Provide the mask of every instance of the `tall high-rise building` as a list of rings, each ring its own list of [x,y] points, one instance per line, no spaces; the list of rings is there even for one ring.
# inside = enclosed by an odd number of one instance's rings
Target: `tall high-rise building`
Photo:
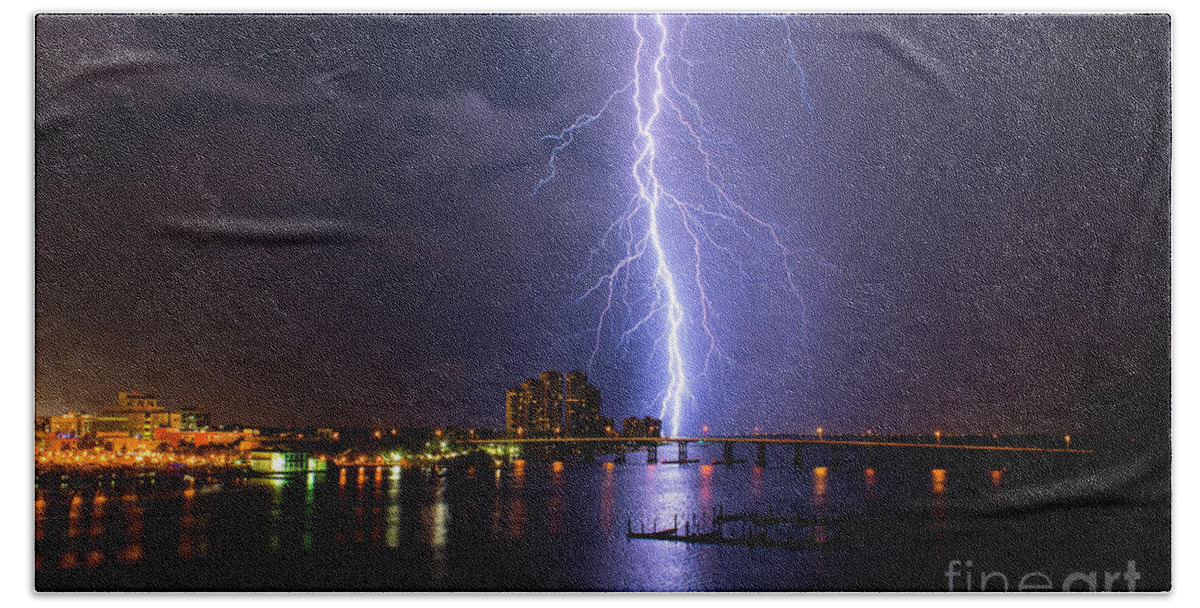
[[[603,436],[605,430],[600,412],[601,405],[599,389],[589,384],[585,373],[577,370],[568,373],[565,379],[564,402],[564,434],[573,437],[590,437]]]
[[[603,418],[600,413],[601,402],[599,389],[588,383],[586,374],[580,371],[572,371],[565,376],[555,370],[547,370],[534,379],[525,380],[520,386],[508,389],[505,398],[505,424],[506,434],[511,437],[603,437],[612,426],[611,419]]]
[[[523,385],[510,389],[506,392],[505,409],[505,426],[506,434],[511,437],[523,436],[529,427],[529,404]]]
[[[536,380],[532,379],[527,379],[520,385],[521,395],[520,397],[524,414],[524,436],[530,436],[534,422],[533,413],[538,401],[538,384]]]
[[[532,433],[537,436],[553,436],[562,434],[563,426],[563,375],[555,370],[548,370],[539,375],[536,388],[534,392],[535,398],[530,411],[530,425]]]
[[[547,429],[549,425],[548,416],[543,404],[546,400],[543,384],[536,379],[527,379],[518,386],[510,389],[506,392],[505,407],[505,421],[506,433],[512,437],[539,437],[548,435]]]

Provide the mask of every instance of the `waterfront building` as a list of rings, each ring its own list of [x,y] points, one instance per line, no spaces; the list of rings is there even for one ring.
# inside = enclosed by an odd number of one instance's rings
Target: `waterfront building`
[[[661,420],[650,416],[643,417],[645,418],[631,417],[624,418],[621,436],[634,438],[661,437]]]
[[[530,409],[530,428],[534,436],[552,437],[562,434],[563,426],[563,375],[555,370],[548,370],[539,375],[536,389],[534,394],[535,398]]]
[[[247,457],[253,472],[269,474],[326,471],[326,460],[307,452],[284,449],[263,449],[249,452]]]
[[[210,414],[197,408],[185,408],[173,411],[169,411],[159,405],[159,400],[155,394],[131,391],[118,393],[116,406],[104,406],[95,415],[70,412],[64,415],[50,417],[46,427],[47,433],[52,436],[70,438],[93,434],[99,439],[110,438],[129,438],[149,441],[154,438],[157,429],[165,428],[187,433],[205,432],[210,428]]]
[[[64,415],[50,417],[47,427],[48,432],[53,436],[63,438],[80,437],[93,431],[94,417],[88,414],[69,412]]]
[[[509,435],[515,437],[551,437],[562,433],[563,375],[553,370],[541,373],[537,379],[528,379],[519,386],[506,392],[506,430]]]
[[[601,416],[601,394],[598,388],[590,384],[585,373],[577,370],[564,375],[555,370],[547,370],[534,379],[529,379],[505,392],[505,434],[509,437],[602,437],[614,431],[614,420]]]
[[[153,439],[156,446],[165,443],[173,447],[177,447],[181,445],[187,445],[198,447],[209,445],[231,445],[251,440],[254,436],[238,431],[213,431],[209,430],[195,431],[184,431],[174,428],[164,428],[156,428],[153,432]]]
[[[602,435],[606,437],[614,437],[620,435],[614,419],[610,417],[601,416],[600,420],[599,429],[602,431]]]
[[[605,435],[605,426],[600,411],[601,406],[599,389],[588,383],[587,374],[577,370],[568,373],[565,378],[564,401],[564,435],[571,437],[596,437]]]
[[[104,407],[95,417],[94,426],[97,437],[129,437],[143,439],[152,439],[154,429],[170,426],[170,413],[158,405],[158,398],[153,394],[130,391],[118,393],[117,405]]]
[[[211,419],[209,413],[193,408],[187,408],[174,411],[170,413],[168,427],[175,430],[183,432],[201,432],[207,430],[210,426]]]
[[[528,402],[525,396],[525,388],[524,384],[506,391],[505,408],[505,427],[506,435],[510,437],[522,436],[529,425]]]

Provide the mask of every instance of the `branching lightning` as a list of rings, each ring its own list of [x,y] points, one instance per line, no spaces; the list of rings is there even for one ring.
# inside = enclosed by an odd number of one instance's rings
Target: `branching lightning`
[[[622,305],[629,314],[620,338],[621,343],[645,328],[660,328],[655,351],[664,353],[665,386],[657,395],[665,431],[678,436],[685,407],[696,400],[691,382],[708,374],[713,358],[731,361],[721,350],[710,322],[714,312],[705,275],[706,253],[716,253],[737,267],[744,280],[748,275],[736,244],[724,243],[718,235],[731,231],[775,253],[788,290],[796,301],[799,330],[807,345],[807,321],[804,301],[792,265],[792,254],[775,225],[757,216],[730,195],[715,157],[717,149],[729,144],[694,95],[677,78],[671,67],[683,65],[690,76],[694,63],[681,54],[679,41],[672,45],[672,34],[662,15],[635,15],[632,22],[637,44],[632,63],[632,79],[607,97],[597,112],[582,115],[557,134],[542,138],[556,143],[549,156],[548,173],[533,187],[532,197],[557,176],[559,155],[574,143],[577,132],[603,118],[626,94],[633,109],[634,154],[630,172],[635,188],[627,209],[611,226],[592,253],[593,259],[615,242],[620,250],[616,260],[576,300],[604,297],[597,323],[590,367],[602,345],[605,325],[613,323],[614,308]],[[700,169],[681,179],[679,167],[663,165],[659,149],[668,142],[684,141]],[[797,57],[789,17],[776,16],[783,25],[789,62],[799,73],[800,102],[806,112],[805,125],[812,125],[813,110],[807,96],[804,72]],[[649,296],[641,301],[630,295],[630,278],[642,272],[649,276]],[[681,192],[693,179],[708,191],[689,198]],[[704,352],[689,363],[688,352],[699,347]],[[674,34],[680,40],[688,24],[685,16],[683,26]],[[805,352],[806,376],[811,380],[811,365]],[[644,305],[643,313],[632,312]]]

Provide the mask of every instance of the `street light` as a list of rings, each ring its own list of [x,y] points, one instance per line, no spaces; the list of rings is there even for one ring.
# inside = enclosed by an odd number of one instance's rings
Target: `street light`
[[[1064,436],[1064,438],[1066,445],[1067,448],[1070,448],[1071,438],[1070,434]]]
[[[818,427],[817,429],[817,433],[818,439],[823,439],[823,427]]]
[[[942,434],[940,430],[935,430],[935,434],[936,442],[939,446],[941,437]]]

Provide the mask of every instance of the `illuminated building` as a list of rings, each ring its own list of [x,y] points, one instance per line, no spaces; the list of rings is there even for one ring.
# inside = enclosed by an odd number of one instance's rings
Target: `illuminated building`
[[[307,452],[283,450],[257,450],[249,453],[248,458],[251,468],[254,472],[267,474],[318,471],[326,471],[326,463],[324,459],[316,457]]]
[[[153,439],[156,444],[165,443],[174,447],[186,444],[197,447],[208,445],[230,445],[252,439],[252,435],[239,431],[211,431],[207,430],[195,431],[183,431],[173,428],[158,428],[153,430]]]
[[[563,375],[554,370],[548,370],[539,375],[533,401],[530,408],[530,428],[532,433],[537,436],[552,436],[561,434],[563,425]]]
[[[57,437],[80,437],[93,431],[94,417],[91,415],[72,412],[68,412],[67,414],[59,416],[53,416],[49,419],[48,428],[49,433]]]
[[[586,374],[578,370],[564,375],[554,370],[547,370],[534,379],[528,379],[518,386],[505,391],[505,430],[508,437],[603,437],[613,426],[613,420],[601,416],[601,396],[598,388],[588,383]]]
[[[203,431],[209,428],[210,424],[210,415],[206,412],[201,411],[197,409],[181,409],[170,413],[169,418],[169,427],[180,431],[189,432]]]
[[[64,434],[73,433],[76,437],[93,431],[98,438],[119,438],[152,439],[157,429],[168,428],[183,432],[204,432],[210,427],[210,414],[195,408],[185,408],[170,412],[159,405],[157,397],[153,394],[132,391],[118,393],[117,405],[104,407],[94,416],[70,413],[64,416],[51,417],[50,430],[52,434]]]
[[[621,437],[661,437],[661,420],[648,416],[643,418],[630,417],[624,418]]]
[[[170,426],[170,414],[158,405],[158,398],[153,394],[131,391],[118,393],[117,405],[103,408],[94,418],[94,428],[98,437],[129,437],[147,439],[152,438],[154,429]]]
[[[618,436],[618,429],[613,418],[609,417],[601,416],[599,425],[598,426],[601,436]]]
[[[510,436],[537,437],[549,437],[562,433],[563,376],[554,370],[541,373],[537,379],[528,379],[518,387],[506,392],[506,431]]]
[[[585,372],[573,371],[566,375],[564,395],[564,435],[574,437],[590,437],[603,436],[605,432],[605,425],[600,412],[601,404],[599,388],[589,384]]]
[[[506,392],[505,417],[505,428],[507,436],[516,437],[522,434],[528,427],[529,418],[528,413],[528,401],[525,397],[526,393],[524,385],[510,389]]]

